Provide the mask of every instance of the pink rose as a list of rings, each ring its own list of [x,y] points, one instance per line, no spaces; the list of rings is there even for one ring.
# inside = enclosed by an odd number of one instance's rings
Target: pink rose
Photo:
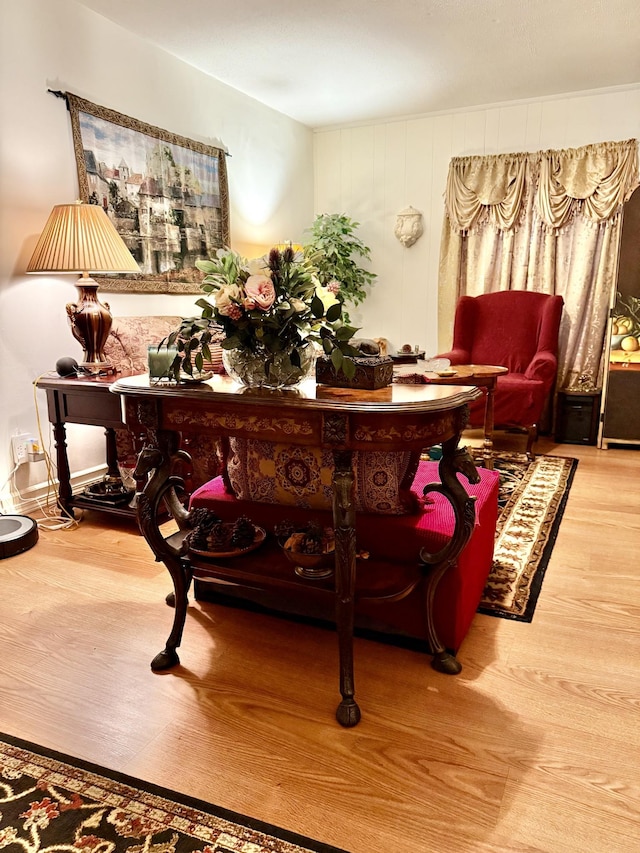
[[[257,307],[264,311],[268,310],[273,304],[276,296],[274,287],[269,277],[262,274],[250,275],[244,286],[246,296],[255,301]]]

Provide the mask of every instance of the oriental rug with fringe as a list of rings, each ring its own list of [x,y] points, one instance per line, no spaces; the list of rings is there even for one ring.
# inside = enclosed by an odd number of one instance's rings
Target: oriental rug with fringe
[[[0,848],[38,853],[59,853],[65,851],[80,853],[346,853],[337,848],[177,793],[0,733]]]
[[[527,459],[526,454],[512,453],[495,453],[494,468],[500,473],[500,509],[497,527],[493,564],[478,612],[530,623],[532,619],[545,574],[561,522],[577,463],[577,459],[555,456],[536,456],[532,461]]]

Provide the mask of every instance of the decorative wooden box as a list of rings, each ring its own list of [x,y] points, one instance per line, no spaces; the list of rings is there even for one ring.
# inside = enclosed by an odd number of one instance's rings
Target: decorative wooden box
[[[326,356],[321,356],[316,363],[316,379],[317,383],[336,387],[353,388],[368,390],[375,390],[390,385],[393,379],[393,360],[388,357],[354,357],[349,359],[356,364],[356,370],[353,378],[347,378],[341,369],[337,374],[331,359]]]

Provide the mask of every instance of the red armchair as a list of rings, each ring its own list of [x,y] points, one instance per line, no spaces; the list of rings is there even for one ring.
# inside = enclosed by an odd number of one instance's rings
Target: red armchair
[[[548,397],[554,386],[557,373],[558,336],[563,306],[563,297],[527,291],[501,291],[473,297],[464,296],[459,299],[455,315],[453,349],[438,356],[450,359],[452,364],[485,364],[507,366],[509,373],[498,377],[494,397],[494,424],[496,428],[522,427],[528,432],[527,451],[529,455],[538,434],[538,428]],[[480,398],[471,407],[470,426],[481,426],[484,419],[484,399]]]

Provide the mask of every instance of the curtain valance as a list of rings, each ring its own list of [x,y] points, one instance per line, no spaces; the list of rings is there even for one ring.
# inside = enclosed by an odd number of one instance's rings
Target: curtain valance
[[[543,225],[552,230],[562,229],[577,214],[594,224],[608,223],[617,217],[624,203],[638,185],[638,145],[636,139],[626,141],[598,143],[575,149],[501,155],[459,157],[451,159],[445,195],[445,206],[450,228],[460,233],[477,231],[488,225],[499,231],[515,230],[524,218],[531,200]]]

